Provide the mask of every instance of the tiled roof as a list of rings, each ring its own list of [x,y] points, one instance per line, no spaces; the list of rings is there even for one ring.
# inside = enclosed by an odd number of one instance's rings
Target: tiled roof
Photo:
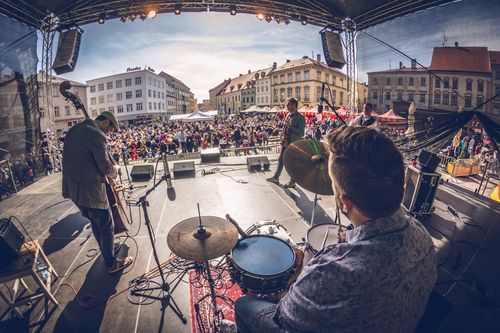
[[[252,87],[255,83],[255,76],[257,72],[260,72],[260,70],[258,71],[251,72],[247,74],[244,74],[235,78],[232,78],[229,83],[224,89],[221,93],[221,94],[225,94],[240,90],[246,89]]]
[[[388,74],[407,73],[419,73],[417,74],[425,73],[426,71],[426,69],[422,68],[396,68],[398,69],[393,69],[382,71],[372,72],[366,73],[369,74]]]
[[[83,83],[67,79],[53,75],[52,76],[52,84],[59,84],[63,82],[64,81],[69,81],[71,85],[72,86],[87,87],[87,85]],[[40,83],[42,80],[42,76],[44,72],[40,71],[39,72],[37,75],[37,79]]]
[[[431,70],[436,71],[455,71],[466,72],[487,73],[491,73],[490,58],[486,47],[459,47],[438,47],[434,48],[431,65]]]
[[[291,69],[303,66],[310,65],[314,65],[322,67],[329,70],[337,72],[341,75],[342,72],[335,68],[327,66],[325,63],[317,61],[308,57],[304,57],[297,59],[288,61],[284,64],[278,67],[275,71],[279,71]]]
[[[500,51],[489,51],[490,63],[493,65],[500,65]]]

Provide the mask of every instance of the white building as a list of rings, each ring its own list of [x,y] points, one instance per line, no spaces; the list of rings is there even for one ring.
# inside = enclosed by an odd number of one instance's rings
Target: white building
[[[115,114],[118,121],[123,124],[131,124],[137,121],[144,121],[157,118],[166,119],[167,113],[167,109],[166,82],[164,78],[156,74],[150,68],[146,69],[137,68],[127,68],[127,72],[123,73],[99,78],[87,81],[88,89],[87,98],[87,102],[91,116],[94,117],[104,111],[109,111]]]
[[[271,105],[271,76],[272,70],[276,70],[277,64],[275,61],[272,68],[267,68],[257,72],[256,77],[256,105],[260,107],[269,106]]]

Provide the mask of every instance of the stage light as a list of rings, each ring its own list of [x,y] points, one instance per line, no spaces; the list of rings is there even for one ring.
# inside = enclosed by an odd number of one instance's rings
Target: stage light
[[[234,5],[232,5],[229,7],[230,11],[230,15],[235,16],[237,13],[237,7]]]
[[[127,19],[128,18],[124,15],[123,14],[120,18],[120,21],[123,23],[125,23]]]
[[[272,22],[272,17],[270,15],[266,15],[265,20],[269,23],[271,20]]]
[[[303,26],[304,24],[304,26],[308,24],[309,19],[307,17],[303,16],[301,16],[301,22]]]
[[[176,4],[175,3],[175,7],[174,11],[175,15],[179,15],[181,14],[182,4],[178,4],[180,3]]]
[[[96,21],[100,24],[104,24],[105,22],[105,14],[100,14],[98,18],[98,21]]]
[[[155,18],[157,15],[157,10],[155,9],[151,9],[148,14],[148,18]]]
[[[261,13],[259,13],[258,12],[257,17],[260,21],[263,21],[265,18],[265,14]]]
[[[131,14],[129,17],[129,18],[132,22],[136,19],[136,15],[135,14]]]
[[[147,17],[147,14],[145,12],[141,12],[140,15],[140,19],[144,21]]]
[[[286,25],[290,24],[290,19],[288,18],[287,17],[284,21],[284,22]]]

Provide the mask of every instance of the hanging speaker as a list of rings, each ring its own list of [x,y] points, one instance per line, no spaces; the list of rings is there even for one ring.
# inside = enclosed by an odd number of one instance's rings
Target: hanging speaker
[[[78,57],[81,39],[82,32],[84,31],[79,28],[69,30],[60,32],[58,46],[56,56],[52,68],[58,75],[70,72],[75,69]]]
[[[342,49],[342,45],[339,33],[324,29],[320,32],[322,43],[323,50],[326,64],[331,67],[342,69],[346,63]]]

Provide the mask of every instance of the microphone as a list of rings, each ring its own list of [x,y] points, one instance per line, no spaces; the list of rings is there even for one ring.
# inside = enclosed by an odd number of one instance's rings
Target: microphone
[[[323,81],[321,91],[320,104],[318,106],[318,113],[322,113],[324,108],[324,92],[326,83],[324,82]]]
[[[165,154],[164,152],[162,155],[163,164],[164,178],[166,180],[167,184],[167,188],[169,189],[173,188],[171,177],[168,165],[167,156],[166,152]]]

